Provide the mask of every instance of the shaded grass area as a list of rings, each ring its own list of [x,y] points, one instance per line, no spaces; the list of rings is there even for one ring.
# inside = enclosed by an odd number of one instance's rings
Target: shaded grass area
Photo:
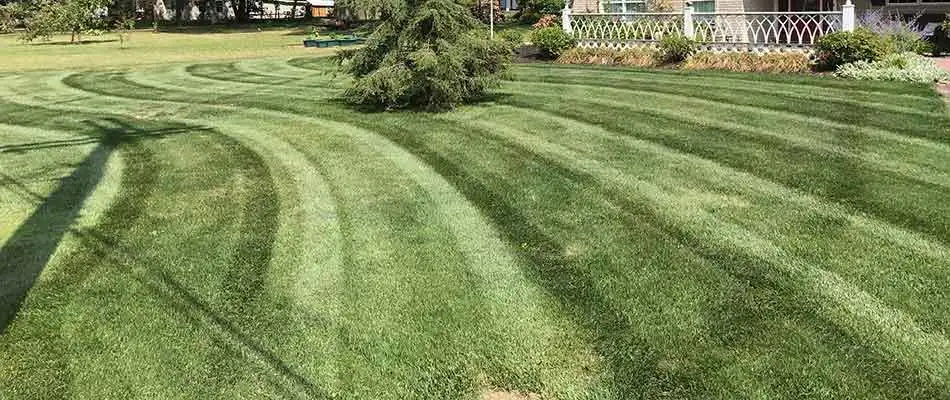
[[[201,397],[265,396],[323,398],[478,398],[494,391],[537,393],[549,398],[945,398],[950,391],[950,346],[944,333],[950,321],[945,193],[950,186],[948,118],[941,100],[928,87],[719,73],[644,72],[591,68],[520,67],[489,103],[440,115],[405,113],[362,114],[332,100],[340,91],[325,59],[253,60],[113,73],[33,74],[3,82],[0,99],[12,126],[99,135],[82,124],[102,108],[131,123],[175,124],[199,131],[117,146],[130,159],[119,196],[95,227],[65,237],[66,257],[53,259],[0,343],[0,384],[16,395],[94,397],[146,397],[175,390]],[[80,138],[0,144],[12,152],[53,151]],[[280,81],[298,71],[311,71],[303,81]]]

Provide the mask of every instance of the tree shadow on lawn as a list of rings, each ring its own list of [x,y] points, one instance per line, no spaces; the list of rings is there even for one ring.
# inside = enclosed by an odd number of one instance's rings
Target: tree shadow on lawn
[[[0,249],[0,335],[4,332],[17,314],[26,296],[66,233],[80,215],[80,211],[85,201],[102,179],[108,159],[118,146],[144,138],[153,138],[199,131],[207,128],[181,127],[146,129],[136,127],[114,118],[107,118],[100,121],[82,121],[91,128],[90,133],[100,135],[96,138],[29,143],[4,147],[3,151],[32,151],[55,147],[99,143],[90,154],[81,161],[70,175],[61,179],[59,184],[50,195],[46,196],[35,210],[17,229]],[[27,187],[8,176],[3,179],[23,189]]]
[[[168,128],[142,129],[111,117],[104,120],[115,127],[92,121],[83,121],[93,129],[86,134],[101,134],[98,140],[52,141],[8,146],[21,152],[61,146],[99,143],[70,176],[64,179],[51,195],[44,197],[12,177],[0,173],[0,184],[15,187],[25,200],[39,204],[38,208],[18,229],[0,252],[0,266],[8,266],[8,270],[0,270],[0,299],[1,335],[13,319],[32,285],[67,231],[75,235],[88,250],[87,259],[77,261],[81,266],[80,276],[90,272],[89,263],[110,259],[164,303],[195,326],[204,328],[213,344],[234,358],[263,365],[278,373],[291,387],[273,382],[281,397],[292,398],[304,393],[307,398],[327,398],[331,397],[240,328],[239,324],[223,316],[166,271],[148,267],[149,262],[118,242],[116,233],[99,233],[100,228],[78,229],[71,226],[79,215],[82,204],[101,179],[109,155],[122,144],[134,148],[139,139],[206,131],[210,128],[181,125]],[[248,311],[239,307],[254,299],[230,298],[239,295],[255,295],[262,284],[254,273],[269,263],[278,210],[276,195],[272,188],[260,188],[258,193],[245,208],[244,230],[266,242],[268,246],[257,246],[247,240],[240,242],[232,263],[236,268],[228,276],[228,284],[249,287],[253,293],[229,293],[226,308],[239,312]],[[149,192],[154,173],[150,170],[138,175],[122,179],[134,179],[142,188],[133,196],[123,195],[109,211],[104,224],[117,225],[116,230],[120,232],[142,215],[141,197]],[[267,168],[260,168],[251,172],[258,175],[268,174]],[[244,270],[251,272],[250,276],[234,275]],[[142,269],[135,271],[129,260]],[[273,221],[262,221],[260,214]],[[138,167],[146,171],[152,167]]]

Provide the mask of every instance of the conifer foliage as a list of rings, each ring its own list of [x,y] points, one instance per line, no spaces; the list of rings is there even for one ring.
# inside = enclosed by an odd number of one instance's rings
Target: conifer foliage
[[[382,109],[415,108],[433,111],[444,110],[483,97],[487,90],[497,84],[511,57],[511,48],[502,41],[491,40],[466,5],[455,0],[364,0],[363,8],[373,8],[380,15],[381,22],[362,48],[342,51],[339,56],[343,71],[354,77],[354,83],[345,92],[346,99],[352,103]]]

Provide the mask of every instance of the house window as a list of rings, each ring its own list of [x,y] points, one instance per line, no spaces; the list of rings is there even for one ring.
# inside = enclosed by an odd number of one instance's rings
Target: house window
[[[626,13],[643,12],[647,11],[646,8],[645,0],[606,0],[601,3],[604,9],[603,12],[608,13]]]
[[[692,1],[693,9],[694,7],[694,12],[705,13],[710,13],[715,12],[715,0],[701,0],[699,1]]]

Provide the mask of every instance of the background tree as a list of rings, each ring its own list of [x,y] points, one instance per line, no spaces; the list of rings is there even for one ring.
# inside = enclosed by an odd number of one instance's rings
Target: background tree
[[[524,0],[518,2],[521,9],[517,15],[518,19],[523,23],[528,23],[532,24],[536,23],[539,19],[545,15],[560,15],[565,6],[565,0]]]
[[[484,28],[472,15],[467,5],[453,0],[361,0],[362,9],[378,13],[381,22],[362,48],[342,51],[339,56],[343,70],[355,78],[352,86],[346,90],[345,96],[351,103],[382,108],[416,107],[431,110],[445,109],[483,96],[486,90],[495,85],[510,60],[511,48],[503,42],[489,40],[484,30],[472,31],[478,27]]]
[[[24,41],[31,41],[37,39],[48,39],[55,33],[71,33],[71,42],[81,41],[81,36],[85,33],[106,27],[103,19],[98,12],[111,3],[111,0],[72,0],[58,1],[42,0],[33,4],[32,8],[25,21],[25,31],[21,37]]]
[[[28,10],[28,4],[21,2],[6,2],[0,1],[0,33],[7,33],[12,32],[16,27],[20,25],[25,18]]]

